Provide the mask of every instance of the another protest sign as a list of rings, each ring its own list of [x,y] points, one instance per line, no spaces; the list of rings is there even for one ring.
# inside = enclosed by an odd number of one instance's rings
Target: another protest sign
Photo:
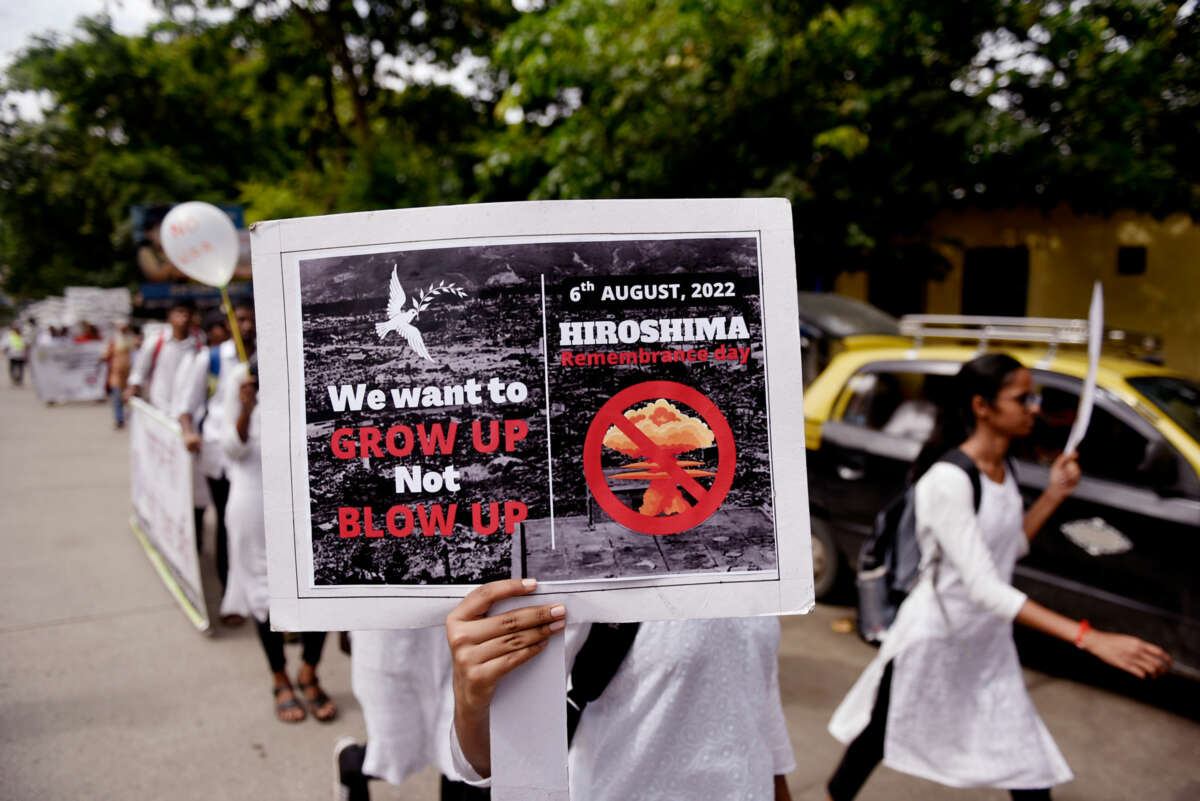
[[[1071,428],[1063,453],[1076,453],[1079,445],[1085,437],[1091,419],[1094,402],[1097,375],[1104,337],[1104,305],[1102,285],[1098,280],[1094,285],[1089,309],[1088,328],[1088,369],[1080,399],[1075,421]]]
[[[193,458],[184,446],[179,425],[142,400],[135,398],[130,401],[131,492],[133,512],[131,526],[163,581],[193,624],[202,631],[209,628],[196,543],[192,493]]]
[[[69,341],[37,344],[32,351],[32,371],[35,390],[40,400],[49,403],[104,400],[107,390],[107,365],[102,360],[105,347],[103,342],[74,343]]]
[[[69,325],[87,322],[104,329],[111,327],[116,321],[128,318],[132,311],[132,298],[128,288],[107,288],[71,286],[64,289],[65,308],[62,321]]]
[[[509,576],[536,576],[542,593],[570,594],[573,621],[705,617],[802,611],[813,601],[790,207],[777,200],[522,203],[395,211],[257,224],[253,232],[262,401],[265,493],[273,623],[284,628],[364,628],[437,624],[471,585]]]

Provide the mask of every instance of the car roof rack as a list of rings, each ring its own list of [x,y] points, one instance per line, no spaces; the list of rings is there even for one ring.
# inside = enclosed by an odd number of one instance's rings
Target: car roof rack
[[[981,352],[994,342],[1037,344],[1048,344],[1048,352],[1044,358],[1046,362],[1054,358],[1060,346],[1086,346],[1088,337],[1088,323],[1087,319],[924,314],[903,316],[900,320],[900,333],[914,338],[914,350],[920,348],[927,339],[947,339],[976,342]],[[1161,364],[1162,340],[1160,336],[1119,328],[1105,328],[1104,346],[1128,357]]]

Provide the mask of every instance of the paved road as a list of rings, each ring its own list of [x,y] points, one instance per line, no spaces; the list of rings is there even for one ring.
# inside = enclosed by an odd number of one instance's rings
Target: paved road
[[[218,630],[210,638],[197,633],[175,606],[128,529],[128,456],[124,433],[112,431],[107,406],[95,405],[42,406],[28,386],[20,390],[0,386],[0,537],[6,558],[0,565],[0,799],[49,801],[103,799],[329,799],[332,743],[343,733],[363,734],[362,721],[349,690],[348,661],[330,641],[321,670],[323,681],[344,712],[336,723],[287,726],[273,720],[267,668],[252,629]],[[1056,793],[1058,800],[1158,799],[1180,801],[1200,799],[1200,716],[1173,695],[1195,688],[1165,684],[1149,702],[1044,673],[1028,673],[1032,696],[1079,778]],[[800,768],[788,778],[797,801],[823,799],[822,784],[841,751],[823,729],[831,711],[874,652],[851,635],[834,631],[850,610],[822,605],[810,616],[785,620],[781,665],[783,699]],[[954,792],[881,769],[862,793],[863,799],[1003,799],[1006,794],[989,791]],[[396,801],[436,798],[436,775],[430,769],[397,788],[378,787],[375,798]],[[209,607],[216,605],[215,587],[209,584]],[[298,665],[296,646],[289,646],[291,664]]]

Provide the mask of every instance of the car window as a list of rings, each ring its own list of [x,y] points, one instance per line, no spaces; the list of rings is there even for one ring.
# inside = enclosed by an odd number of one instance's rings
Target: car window
[[[1128,383],[1152,402],[1195,440],[1200,441],[1200,383],[1182,378],[1158,376],[1128,378]]]
[[[861,372],[851,378],[844,391],[849,397],[845,399],[842,422],[865,427],[894,437],[921,442],[927,439],[933,428],[939,387],[944,386],[949,377],[915,372],[894,371]]]
[[[1148,455],[1148,439],[1097,403],[1084,439],[1079,448],[1079,463],[1084,475],[1129,484],[1146,486],[1151,483],[1142,466]],[[1079,399],[1078,391],[1057,387],[1042,387],[1042,407],[1030,436],[1014,441],[1012,453],[1016,458],[1049,466],[1062,451],[1076,416]]]

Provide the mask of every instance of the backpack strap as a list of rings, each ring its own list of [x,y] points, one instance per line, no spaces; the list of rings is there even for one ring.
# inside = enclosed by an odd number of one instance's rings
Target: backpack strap
[[[977,513],[980,507],[982,491],[981,475],[978,467],[970,457],[959,448],[954,448],[943,455],[938,461],[948,462],[958,467],[968,474],[973,489],[974,509]]]
[[[211,376],[219,377],[221,364],[220,352],[220,346],[214,346],[209,349],[209,366],[208,371]]]
[[[576,657],[571,672],[571,686],[567,694],[567,725],[569,746],[575,734],[583,709],[602,694],[609,684],[632,646],[641,624],[636,622],[614,624],[592,623],[587,637]]]
[[[959,448],[954,448],[943,455],[938,461],[947,462],[956,466],[966,472],[971,482],[973,493],[973,503],[974,511],[978,513],[981,501],[982,489],[982,482],[980,470],[971,458]],[[948,626],[950,626],[950,617],[941,597],[937,592],[938,569],[940,564],[940,552],[932,563],[932,575],[934,598]]]
[[[165,333],[161,333],[156,343],[153,350],[149,367],[143,381],[147,389],[150,384],[157,365],[158,358],[165,341]]]

